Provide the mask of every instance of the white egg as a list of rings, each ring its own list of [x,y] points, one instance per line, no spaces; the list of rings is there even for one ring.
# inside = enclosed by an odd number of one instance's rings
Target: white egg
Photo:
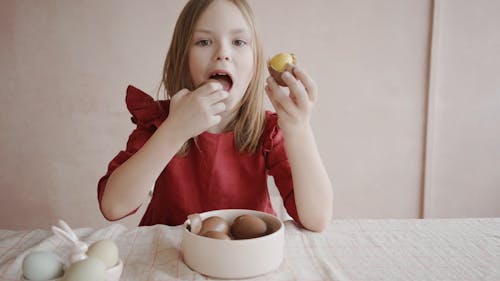
[[[106,277],[106,271],[105,264],[101,260],[91,257],[79,261],[72,264],[68,269],[64,277],[64,281],[105,281]]]
[[[97,258],[104,262],[106,268],[110,268],[114,266],[118,263],[119,259],[119,254],[118,249],[115,243],[111,240],[101,240],[92,244],[89,248],[87,252],[86,251],[87,256]]]
[[[27,255],[23,260],[22,266],[22,270],[24,278],[28,280],[35,281],[49,280],[61,277],[64,272],[63,268],[63,264],[58,256],[50,252],[44,251],[36,251]]]

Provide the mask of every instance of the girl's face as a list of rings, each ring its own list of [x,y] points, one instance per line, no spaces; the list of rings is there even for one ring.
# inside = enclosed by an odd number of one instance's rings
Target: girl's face
[[[198,20],[193,32],[193,38],[189,48],[189,70],[193,83],[196,88],[209,79],[215,79],[221,82],[225,90],[229,92],[229,97],[225,102],[227,111],[234,109],[235,105],[240,101],[248,87],[253,74],[254,60],[254,55],[252,45],[252,34],[244,17],[236,5],[226,0],[216,0],[206,9]]]

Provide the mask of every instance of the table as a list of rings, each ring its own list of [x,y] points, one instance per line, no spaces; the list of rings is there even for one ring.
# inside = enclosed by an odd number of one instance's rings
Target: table
[[[342,281],[385,280],[500,280],[500,218],[473,218],[469,219],[347,220],[334,220],[323,233],[315,233],[299,228],[291,221],[285,222],[285,257],[280,267],[273,272],[248,280],[338,280]],[[103,239],[113,239],[117,243],[124,265],[124,269],[121,280],[212,280],[191,270],[183,263],[180,248],[182,233],[182,226],[175,227],[160,225],[129,229],[119,224],[111,224],[106,227],[97,229],[89,228],[80,228],[75,230],[80,239],[88,243]],[[63,258],[69,254],[67,244],[51,233],[50,228],[24,231],[0,230],[0,281],[18,280],[22,258],[32,250],[46,250],[51,251]]]

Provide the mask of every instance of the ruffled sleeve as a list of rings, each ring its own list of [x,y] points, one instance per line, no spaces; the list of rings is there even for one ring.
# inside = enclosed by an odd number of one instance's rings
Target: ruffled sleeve
[[[159,102],[155,101],[152,97],[133,86],[128,86],[126,94],[126,104],[128,109],[132,116],[131,119],[132,123],[136,124],[137,126],[130,135],[125,150],[120,151],[112,160],[109,164],[107,172],[98,182],[98,201],[102,214],[102,208],[101,204],[103,195],[107,181],[112,172],[138,151],[152,135],[165,119],[168,114],[168,101]],[[127,216],[136,212],[139,207],[126,215]]]
[[[127,107],[129,111],[132,115],[131,120],[133,123],[145,128],[158,128],[164,120],[168,114],[168,101],[160,102],[154,101],[151,96],[138,89],[133,86],[129,85],[127,89],[126,102]]]
[[[278,125],[278,118],[277,114],[266,110],[266,123],[263,134],[263,148],[266,160],[266,169],[269,175],[273,176],[274,181],[283,201],[285,207],[289,215],[300,225],[302,225],[299,219],[295,202],[291,169],[286,153],[285,146],[285,141],[281,130]]]

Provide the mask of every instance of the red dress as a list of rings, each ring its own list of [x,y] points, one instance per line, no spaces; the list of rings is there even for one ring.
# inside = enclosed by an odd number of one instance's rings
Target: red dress
[[[270,201],[267,184],[267,174],[273,176],[288,213],[295,221],[299,222],[295,204],[291,171],[285,151],[283,135],[277,124],[277,114],[266,111],[266,120],[260,146],[256,153],[240,153],[235,146],[233,132],[214,134],[205,132],[198,136],[197,146],[193,145],[186,156],[174,156],[161,173],[156,181],[151,201],[140,223],[141,226],[158,224],[175,225],[183,224],[189,214],[203,212],[216,209],[252,209],[275,214]],[[126,104],[132,116],[132,122],[138,126],[130,135],[125,152],[121,151],[109,164],[107,173],[98,181],[98,199],[100,205],[107,180],[111,173],[142,147],[166,118],[168,114],[169,101],[154,101],[152,97],[132,86],[127,87]],[[138,208],[131,211],[128,215],[136,212]]]

